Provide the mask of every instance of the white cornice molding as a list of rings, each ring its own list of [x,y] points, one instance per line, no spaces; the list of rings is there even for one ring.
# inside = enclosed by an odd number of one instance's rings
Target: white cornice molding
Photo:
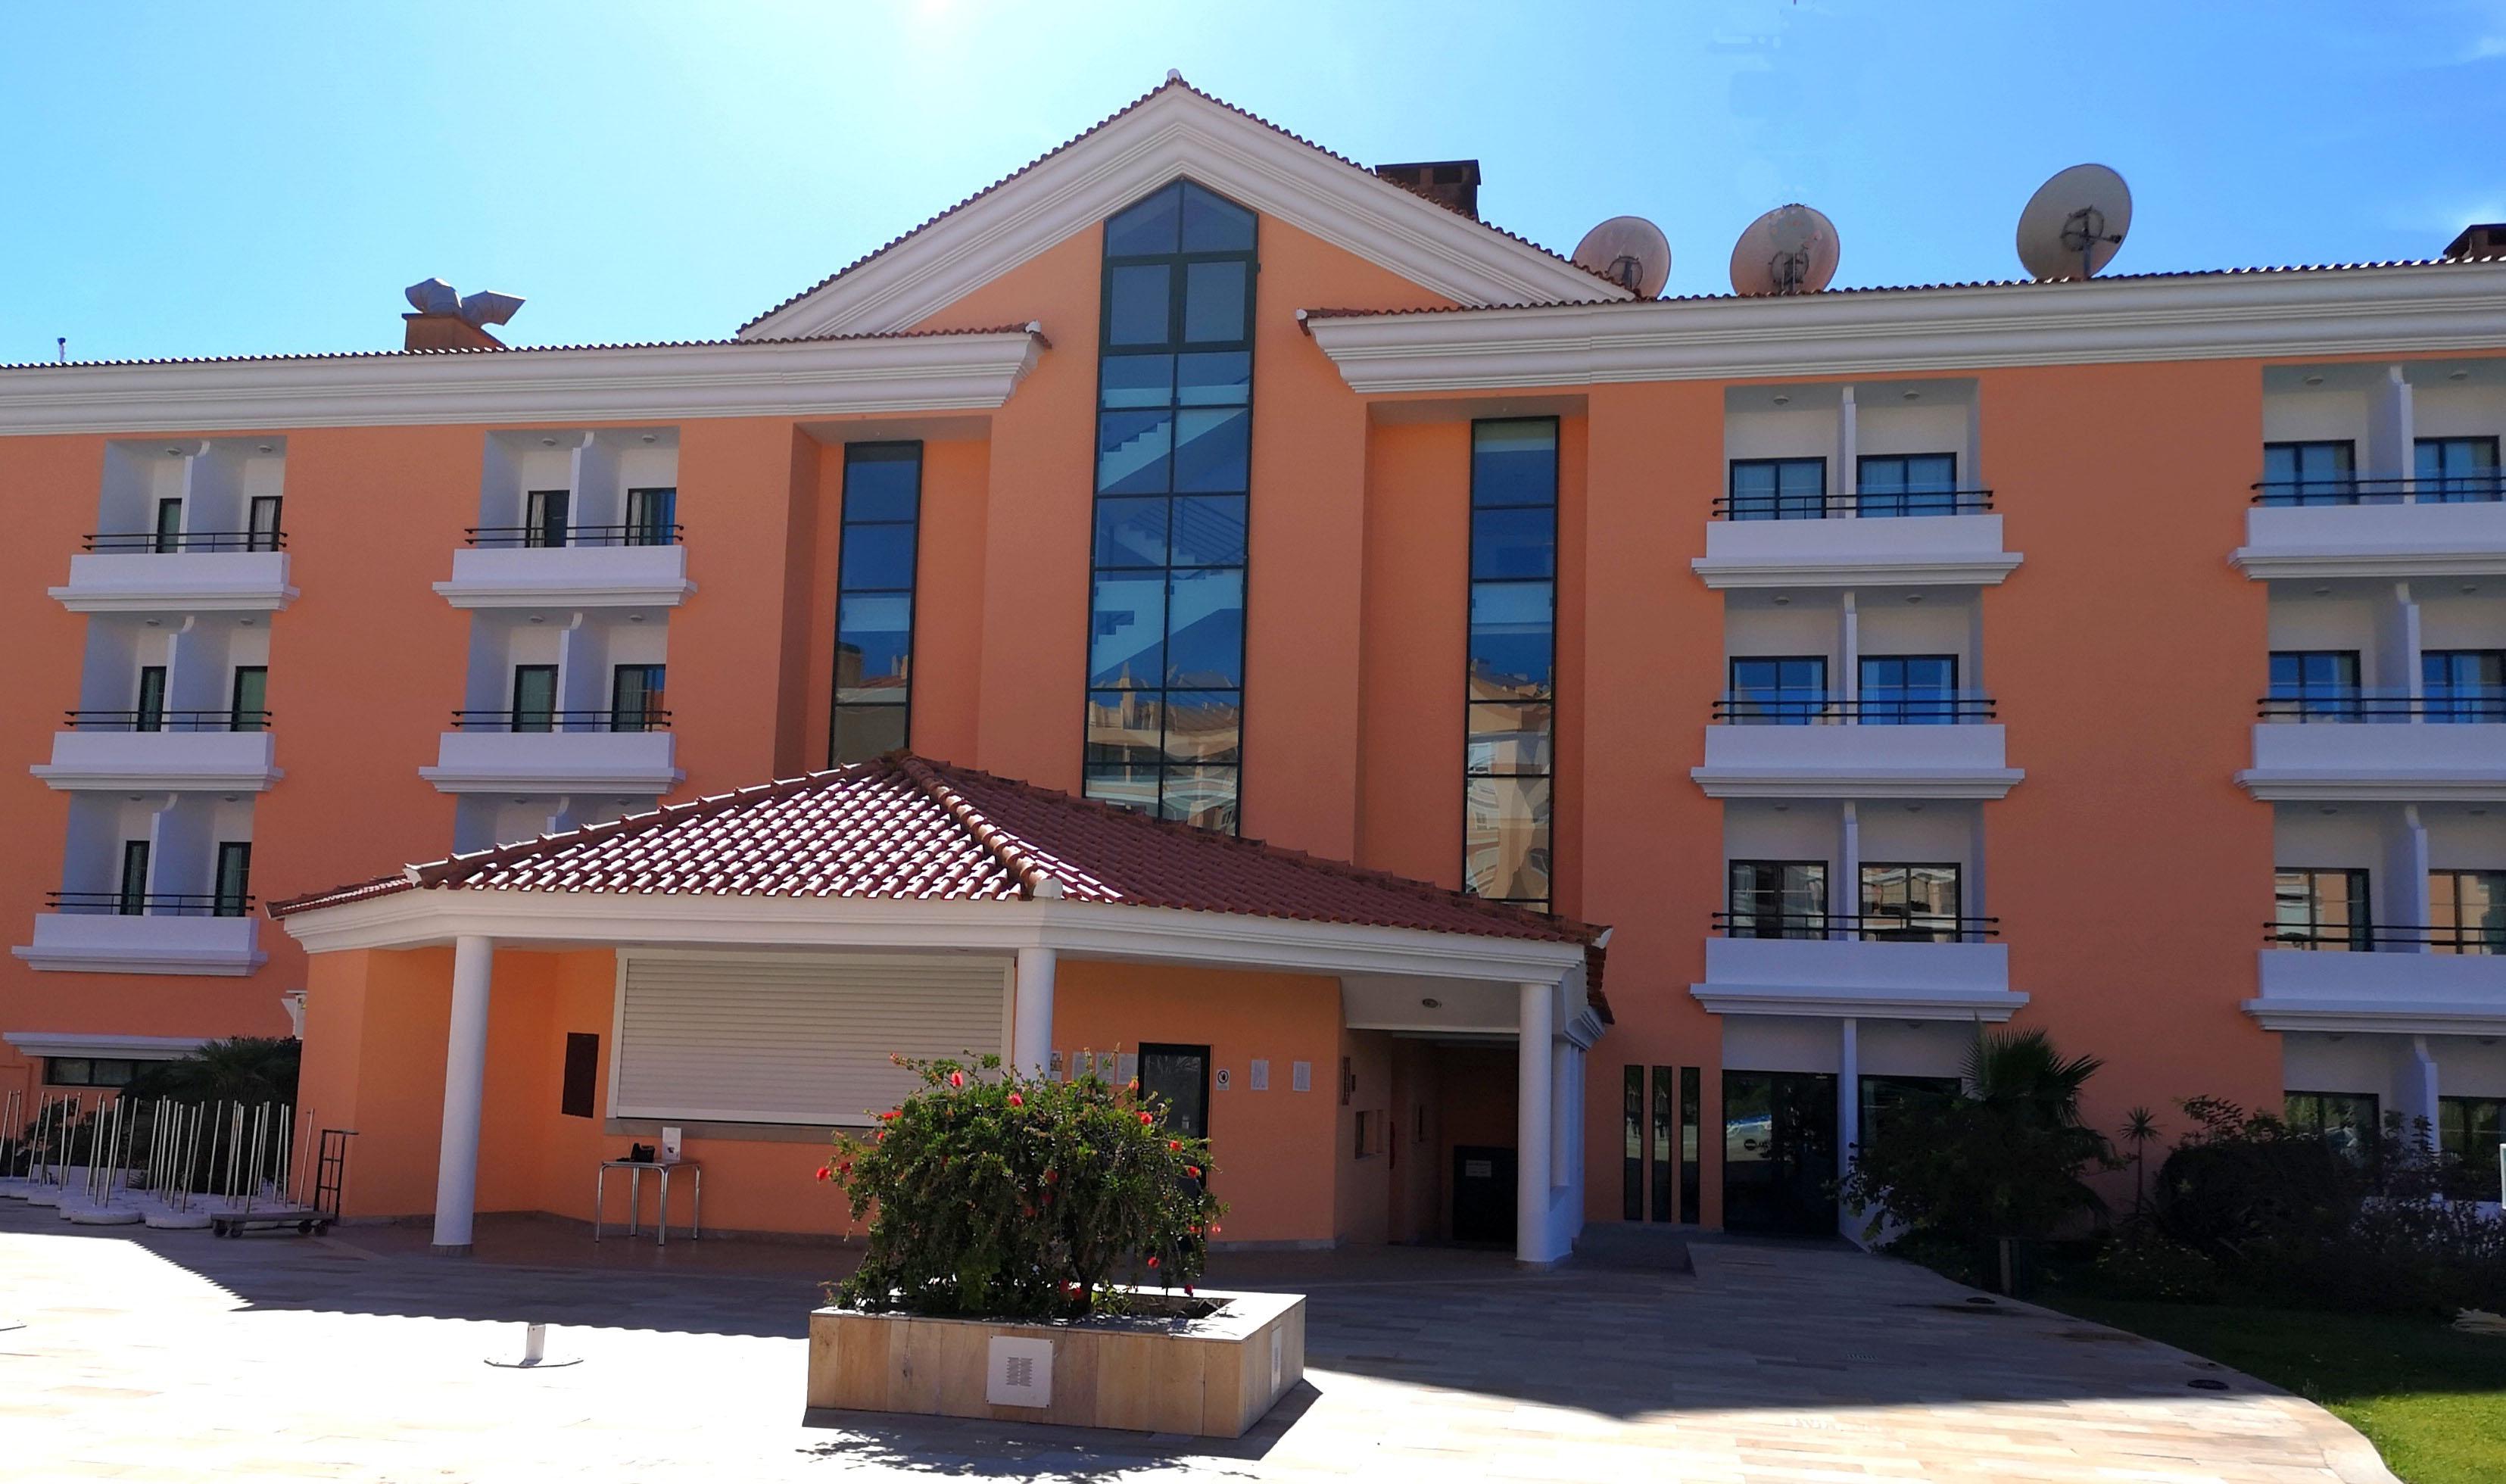
[[[640,585],[630,583],[576,584],[515,582],[508,585],[456,580],[433,582],[432,589],[455,609],[618,607],[646,608],[678,606],[698,590],[696,583],[686,580]]]
[[[1443,207],[1189,90],[1171,86],[1026,170],[741,330],[742,339],[904,330],[1168,182],[1187,176],[1268,217],[1283,221],[1456,303],[1474,306],[1609,299],[1625,293],[1584,270]]]
[[[2443,1001],[2416,1002],[2376,998],[2301,1000],[2260,997],[2243,1000],[2242,1009],[2266,1030],[2276,1032],[2310,1032],[2335,1033],[2454,1034],[2494,1036],[2506,1028],[2506,999],[2491,1008]]]
[[[181,768],[152,769],[118,769],[51,764],[30,765],[28,772],[54,790],[68,792],[217,792],[232,793],[267,791],[285,776],[282,768],[221,771]]]
[[[184,1057],[207,1042],[208,1037],[120,1034],[87,1034],[54,1032],[0,1032],[0,1038],[27,1057],[89,1057],[124,1060],[172,1060]]]
[[[31,944],[12,947],[11,953],[33,970],[52,971],[230,977],[246,976],[268,959],[266,955],[257,951],[246,954],[136,949],[109,950],[85,947],[44,948]]]
[[[2026,993],[2011,991],[1940,992],[1927,994],[1874,990],[1838,991],[1705,984],[1691,984],[1690,992],[1705,1010],[1718,1015],[1761,1015],[1997,1023],[2005,1022],[2029,1001]]]
[[[279,923],[309,952],[441,945],[462,935],[487,936],[506,946],[638,947],[696,946],[745,949],[840,949],[1003,952],[1045,946],[1079,957],[1318,973],[1387,973],[1483,981],[1560,980],[1585,962],[1580,944],[1061,900],[921,901],[752,897],[702,893],[562,892],[418,888],[288,915]]]
[[[2323,802],[2506,802],[2506,768],[2476,773],[2433,775],[2397,771],[2385,775],[2303,773],[2281,770],[2240,770],[2235,778],[2256,801]]]
[[[553,767],[530,771],[422,765],[416,772],[439,792],[448,794],[506,794],[550,798],[572,795],[657,799],[684,780],[684,771],[673,766],[644,770],[614,769],[591,766],[569,770]]]
[[[2352,551],[2295,550],[2249,546],[2236,549],[2230,562],[2254,580],[2286,580],[2362,578],[2394,580],[2506,575],[2506,549],[2437,551],[2357,549]]]
[[[841,414],[983,410],[1000,407],[1033,367],[1046,344],[1040,332],[1031,330],[876,339],[193,362],[0,369],[0,436],[472,423],[524,424],[754,416],[816,416]]]
[[[2023,561],[2023,554],[2005,553],[1989,559],[1842,561],[1732,561],[1701,557],[1692,560],[1691,566],[1709,589],[1775,589],[1808,587],[1980,586],[2000,584]]]
[[[1307,327],[1356,392],[1375,393],[1563,386],[1628,381],[1847,376],[1995,367],[2196,359],[2495,350],[2506,344],[2506,263],[2462,264],[2142,278],[1499,310],[1308,318]]]
[[[1999,800],[2025,778],[2023,770],[2009,769],[1963,772],[1912,770],[1844,769],[1823,772],[1707,768],[1691,768],[1691,777],[1710,798]]]

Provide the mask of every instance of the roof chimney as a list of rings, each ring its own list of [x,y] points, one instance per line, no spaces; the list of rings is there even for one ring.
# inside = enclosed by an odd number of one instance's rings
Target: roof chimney
[[[483,290],[463,297],[441,278],[430,278],[409,287],[404,294],[415,312],[405,314],[405,350],[481,349],[505,348],[504,343],[484,329],[485,323],[505,324],[525,302],[518,297]]]
[[[1378,164],[1374,169],[1376,175],[1411,190],[1473,219],[1478,219],[1477,194],[1481,179],[1480,164],[1476,160],[1448,161]]]
[[[2447,259],[2482,258],[2506,256],[2506,222],[2469,225],[2445,250],[2443,256]]]

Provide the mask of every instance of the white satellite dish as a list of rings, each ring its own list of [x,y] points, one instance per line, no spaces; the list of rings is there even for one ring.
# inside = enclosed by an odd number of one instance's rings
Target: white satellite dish
[[[2085,279],[2104,268],[2121,248],[2130,222],[2132,198],[2121,174],[2102,164],[2083,163],[2057,172],[2037,190],[2019,218],[2016,250],[2027,273],[2035,279]]]
[[[1571,256],[1573,262],[1619,283],[1646,300],[1658,297],[1665,283],[1672,262],[1672,251],[1664,233],[1651,220],[1625,214],[1602,222],[1586,234]]]
[[[1762,214],[1741,235],[1732,254],[1731,276],[1735,291],[1745,296],[1808,294],[1823,290],[1834,277],[1841,255],[1841,237],[1826,215],[1805,204],[1789,203]]]

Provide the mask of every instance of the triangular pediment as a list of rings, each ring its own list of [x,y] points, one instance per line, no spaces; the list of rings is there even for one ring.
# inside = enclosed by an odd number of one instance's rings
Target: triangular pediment
[[[1631,298],[1626,289],[1528,241],[1453,211],[1173,78],[1080,137],[741,328],[743,340],[902,331],[1168,182],[1186,176],[1465,307]]]

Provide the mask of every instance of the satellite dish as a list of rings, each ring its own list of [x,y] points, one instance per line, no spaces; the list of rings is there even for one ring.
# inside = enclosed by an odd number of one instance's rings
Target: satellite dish
[[[1762,214],[1741,235],[1732,254],[1731,276],[1735,291],[1745,296],[1807,294],[1821,291],[1832,281],[1841,256],[1841,239],[1833,224],[1817,209],[1792,202]]]
[[[1605,220],[1586,234],[1571,256],[1573,262],[1619,283],[1646,300],[1658,297],[1666,281],[1673,256],[1665,234],[1653,223],[1639,216],[1624,215]]]
[[[2027,273],[2035,279],[2086,279],[2104,268],[2121,248],[2131,219],[2131,197],[2127,185],[2118,172],[2102,164],[2083,163],[2057,172],[2037,190],[2019,218],[2016,250]]]
[[[503,324],[509,321],[525,301],[520,297],[490,291],[479,291],[459,298],[458,307],[459,316],[475,327],[489,324]]]

